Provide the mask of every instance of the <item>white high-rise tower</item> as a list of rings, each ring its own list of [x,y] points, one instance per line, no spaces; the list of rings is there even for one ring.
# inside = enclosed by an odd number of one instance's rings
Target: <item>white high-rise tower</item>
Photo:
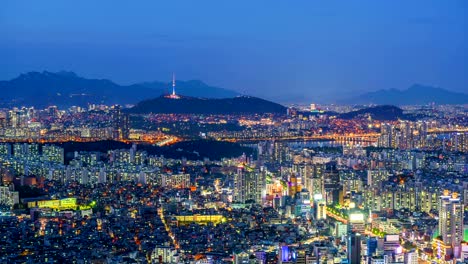
[[[240,164],[237,168],[237,173],[234,177],[234,183],[233,202],[244,203],[249,200],[256,203],[261,204],[263,199],[262,193],[264,192],[265,186],[265,178],[263,173],[254,168],[250,167],[245,164]]]
[[[451,247],[453,254],[456,258],[460,256],[461,247],[461,243],[463,239],[464,232],[463,217],[464,211],[464,207],[460,200],[457,193],[454,193],[450,196],[448,191],[444,191],[444,195],[440,196],[439,209],[439,233],[442,239],[443,243],[447,246]]]
[[[175,99],[180,99],[180,96],[177,95],[175,91],[176,82],[175,75],[176,74],[173,74],[172,81],[172,92],[171,94],[166,96],[166,98]]]
[[[175,78],[175,74],[173,72],[172,85],[172,96],[176,96],[175,90],[176,82]]]

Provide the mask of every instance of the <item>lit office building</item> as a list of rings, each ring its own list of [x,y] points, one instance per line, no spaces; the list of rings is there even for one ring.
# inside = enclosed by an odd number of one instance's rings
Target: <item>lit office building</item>
[[[351,263],[361,263],[361,235],[358,233],[351,233],[348,238],[348,262]]]

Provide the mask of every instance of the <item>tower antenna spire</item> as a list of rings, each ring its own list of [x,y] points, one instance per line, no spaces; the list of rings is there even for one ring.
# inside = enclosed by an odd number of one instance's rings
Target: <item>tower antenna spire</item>
[[[177,95],[175,89],[176,84],[176,80],[175,73],[173,73],[172,78],[172,93],[165,96],[166,98],[175,99],[180,99],[180,96]]]
[[[175,73],[173,73],[172,80],[172,95],[174,96],[176,95],[175,91],[176,81],[175,77]]]

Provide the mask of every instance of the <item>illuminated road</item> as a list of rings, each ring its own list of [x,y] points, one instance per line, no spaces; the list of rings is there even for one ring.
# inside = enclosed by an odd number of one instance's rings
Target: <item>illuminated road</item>
[[[356,141],[373,143],[378,141],[379,133],[355,134],[351,133],[346,135],[334,134],[325,135],[303,136],[293,136],[271,137],[260,137],[242,138],[220,137],[216,140],[222,141],[241,142],[264,141],[272,140],[279,141],[315,141],[313,140],[320,141],[334,141],[343,142]]]
[[[342,217],[327,210],[326,211],[326,215],[332,218],[345,224],[349,223],[348,222],[348,220]]]
[[[95,142],[100,141],[109,140],[109,138],[91,138],[75,137],[67,136],[69,137],[45,138],[29,138],[25,139],[3,138],[0,139],[0,143],[37,143],[41,144],[52,143],[81,142]],[[132,140],[112,139],[112,140],[125,143],[148,144],[155,144],[159,146],[166,146],[174,144],[178,142],[182,141],[182,139],[174,136],[167,136],[158,139],[144,140]]]
[[[463,133],[468,132],[468,128],[462,127],[458,128],[456,128],[444,129],[440,128],[428,129],[427,133],[436,133],[434,134],[442,133],[440,134],[447,133],[454,133],[458,132],[459,133]]]
[[[166,230],[171,238],[172,242],[177,250],[178,248],[179,250],[180,246],[176,239],[174,234],[172,232],[169,226],[166,222],[163,212],[162,208],[160,207],[156,210],[158,210],[158,214],[165,227]]]
[[[351,133],[347,134],[330,134],[324,135],[302,136],[292,136],[252,137],[239,138],[227,137],[219,137],[215,139],[221,141],[240,142],[246,142],[267,141],[271,140],[280,141],[326,141],[349,142],[377,143],[378,139],[381,134],[379,133],[364,133],[358,134]],[[461,128],[441,129],[443,128],[429,129],[428,133],[432,134],[455,133],[464,133],[468,132],[468,128],[462,127]]]

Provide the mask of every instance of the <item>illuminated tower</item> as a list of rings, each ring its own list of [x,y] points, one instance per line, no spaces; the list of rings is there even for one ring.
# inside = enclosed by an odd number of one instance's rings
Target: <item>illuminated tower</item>
[[[173,72],[172,85],[172,96],[175,97],[176,95],[175,90],[176,82],[175,78],[175,74]]]
[[[176,74],[173,74],[172,81],[172,93],[164,97],[167,97],[165,98],[176,99],[180,99],[180,96],[177,95],[175,91],[176,82],[175,75]]]

